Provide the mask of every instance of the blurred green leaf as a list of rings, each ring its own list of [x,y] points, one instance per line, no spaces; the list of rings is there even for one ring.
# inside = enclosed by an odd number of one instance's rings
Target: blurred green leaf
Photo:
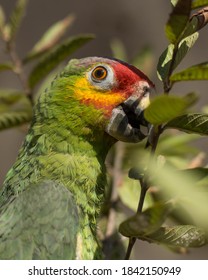
[[[1,130],[21,125],[30,121],[32,117],[32,107],[30,102],[26,96],[21,92],[10,90],[5,89],[0,91],[0,130]]]
[[[163,95],[155,98],[144,112],[145,119],[151,123],[152,124],[158,125],[163,124],[182,114],[186,109],[192,105],[194,100],[192,99],[195,98],[190,96],[184,97],[172,96]]]
[[[206,177],[208,177],[208,168],[196,167],[198,168],[194,168],[186,169],[178,171],[179,172],[181,172],[186,176],[192,177],[194,181],[195,180],[197,182],[205,178]]]
[[[200,247],[208,243],[207,242],[206,232],[202,229],[192,225],[179,225],[177,226],[161,227],[159,230],[150,235],[144,237],[144,240],[148,241],[151,243],[158,243],[167,245],[171,246],[184,247]]]
[[[190,49],[194,44],[198,38],[198,32],[196,32],[191,35],[181,40],[178,46],[177,50],[176,50],[174,45],[170,44],[166,50],[162,53],[159,59],[157,69],[158,78],[163,81],[167,79],[172,73],[173,71],[179,64],[185,56]]]
[[[202,112],[205,114],[208,114],[208,105],[206,103],[202,108]]]
[[[162,155],[170,157],[171,156],[177,156],[183,159],[185,159],[186,155],[195,155],[195,153],[199,151],[194,147],[193,146],[193,140],[199,139],[200,136],[195,134],[186,134],[176,133],[171,131],[171,133],[167,134],[165,134],[161,137],[157,147],[158,151],[158,154],[162,154]]]
[[[131,217],[126,220],[127,221],[122,222],[119,228],[119,232],[123,235],[127,237],[139,237],[147,235],[152,233],[159,229],[173,209],[174,204],[172,202],[166,203],[158,203],[160,202],[156,203],[151,207],[146,210],[142,213],[138,213]]]
[[[178,0],[170,15],[169,19],[166,25],[165,32],[166,30],[166,35],[170,42],[174,44],[176,43],[183,32],[185,28],[188,21],[189,21],[189,17],[191,9],[191,0]]]
[[[7,23],[8,31],[7,30],[8,34],[7,33],[8,39],[9,41],[14,39],[15,36],[21,24],[23,18],[25,14],[26,6],[27,6],[28,0],[17,0],[15,7],[10,17],[10,20],[8,24]]]
[[[146,46],[147,47],[142,48],[134,58],[131,63],[132,64],[143,71],[148,76],[150,76],[152,74],[154,67],[153,68],[154,62],[154,58],[152,49],[150,47]]]
[[[26,97],[23,92],[15,91],[17,90],[5,89],[1,89],[0,92],[0,106],[7,105],[5,106],[9,106],[16,103],[17,102],[22,99],[25,99]]]
[[[185,210],[188,215],[190,215],[194,222],[194,225],[204,228],[206,230],[208,230],[208,222],[206,216],[208,209],[208,193],[200,191],[200,188],[196,187],[196,182],[197,178],[194,178],[194,174],[186,174],[182,172],[176,172],[175,168],[168,165],[164,165],[163,167],[159,167],[153,160],[149,166],[148,174],[151,176],[154,185],[158,186],[159,191],[166,197],[170,197],[177,200],[177,205],[181,206]]]
[[[121,40],[117,39],[114,39],[112,40],[110,45],[113,56],[114,57],[121,60],[126,61],[128,60],[126,50],[124,45]]]
[[[60,40],[64,35],[73,22],[75,18],[74,15],[68,15],[68,16],[52,25],[43,35],[33,48],[27,55],[23,62],[26,63],[34,59],[38,58],[60,41]]]
[[[197,65],[195,65],[177,73],[172,75],[170,78],[171,81],[177,82],[181,81],[202,80],[208,80],[208,62],[205,62]]]
[[[192,5],[191,8],[194,9],[201,7],[206,6],[208,5],[208,0],[194,0],[196,1],[192,1]]]
[[[13,70],[13,64],[10,62],[4,62],[6,63],[1,63],[0,66],[0,71]]]
[[[166,163],[176,169],[186,169],[188,165],[189,167],[190,161],[191,161],[200,153],[199,148],[200,147],[197,148],[193,141],[194,141],[200,138],[200,135],[194,134],[190,134],[180,133],[179,131],[175,130],[169,130],[165,132],[167,133],[163,133],[162,137],[160,137],[160,140],[157,147],[157,153],[160,155],[164,156],[165,165]]]
[[[166,124],[165,128],[175,128],[179,130],[181,130],[188,133],[196,133],[202,135],[208,135],[208,115],[197,113],[193,113],[191,114],[187,114],[176,117],[176,118],[171,120]]]
[[[171,4],[174,6],[177,4],[178,0],[171,0]]]
[[[35,67],[32,71],[29,78],[29,83],[32,89],[39,82],[47,76],[54,68],[58,66],[58,64],[65,60],[65,59],[79,48],[94,38],[94,36],[90,34],[87,34],[83,35],[76,36],[69,38],[59,45],[51,49],[42,59]]]
[[[0,131],[6,129],[7,129],[21,125],[22,125],[31,121],[32,115],[32,113],[28,111],[9,111],[11,112],[7,113],[0,114]]]
[[[140,189],[139,182],[134,180],[129,179],[131,178],[126,178],[119,188],[118,189],[119,198],[121,199],[122,203],[130,209],[136,212],[138,205],[139,198],[140,194]],[[143,209],[145,209],[151,206],[153,202],[153,200],[150,194],[148,193],[147,193],[144,204]]]
[[[26,111],[26,110],[30,111],[32,110],[31,106],[32,107],[30,102],[26,95],[22,92],[17,91],[8,89],[2,89],[4,90],[0,90],[0,113],[7,112],[5,113],[16,111]]]

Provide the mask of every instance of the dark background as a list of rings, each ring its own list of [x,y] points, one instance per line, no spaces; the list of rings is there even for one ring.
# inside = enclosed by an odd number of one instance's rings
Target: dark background
[[[30,0],[26,15],[21,29],[18,35],[18,51],[21,57],[31,49],[34,44],[50,25],[66,16],[67,14],[72,13],[76,15],[76,20],[68,33],[70,35],[76,35],[82,33],[95,33],[96,39],[75,53],[73,56],[78,58],[88,56],[113,56],[110,47],[110,42],[116,38],[120,39],[124,44],[131,60],[141,48],[148,45],[152,48],[155,59],[153,66],[153,74],[152,79],[156,85],[158,93],[162,91],[161,84],[156,75],[156,68],[158,58],[167,45],[167,41],[164,34],[164,27],[171,9],[170,1],[164,0],[159,0],[155,1],[149,0],[142,1],[134,0],[108,0],[104,1],[88,0]],[[19,129],[11,129],[0,133],[0,184],[3,180],[4,176],[15,160],[18,150],[24,137],[24,133]],[[191,254],[183,255],[174,254],[166,249],[156,245],[151,245],[145,242],[140,242],[138,247],[138,258],[143,259],[208,259],[207,247],[193,250]],[[207,60],[207,37],[208,31],[205,27],[200,33],[200,38],[197,42],[194,47],[181,64],[182,68]],[[180,87],[178,86],[174,87],[174,94],[178,91],[183,92],[197,91],[199,95],[203,95],[197,105],[199,107],[206,105],[207,99],[207,82],[192,82],[188,83],[180,83]],[[22,88],[17,77],[6,72],[0,74],[0,88]],[[1,0],[1,4],[8,14],[12,9],[16,0]],[[7,57],[2,53],[3,48],[2,41],[1,43],[0,61],[4,61]],[[206,149],[206,142],[204,139],[202,148]]]

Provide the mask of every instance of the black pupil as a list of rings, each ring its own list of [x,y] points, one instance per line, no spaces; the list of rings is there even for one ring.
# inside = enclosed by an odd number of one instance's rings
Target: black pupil
[[[95,72],[95,77],[99,79],[104,77],[105,75],[105,70],[103,69],[97,69]]]

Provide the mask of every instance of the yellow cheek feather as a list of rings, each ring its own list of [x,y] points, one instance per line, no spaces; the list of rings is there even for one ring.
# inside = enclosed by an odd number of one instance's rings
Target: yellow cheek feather
[[[107,114],[111,113],[111,110],[126,99],[125,94],[124,94],[117,92],[107,91],[103,91],[97,87],[94,86],[89,83],[87,79],[83,77],[84,78],[80,78],[75,82],[74,87],[74,95],[77,100],[88,105],[92,104],[96,109],[101,109]]]

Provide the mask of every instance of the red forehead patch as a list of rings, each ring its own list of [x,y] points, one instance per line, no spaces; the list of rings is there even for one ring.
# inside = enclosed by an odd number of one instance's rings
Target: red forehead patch
[[[142,81],[147,81],[147,84],[148,82],[150,86],[154,87],[154,85],[145,74],[134,66],[119,60],[115,59],[113,60],[116,62],[118,62],[114,64],[114,69],[117,80],[118,81],[119,81],[118,89],[121,90],[129,88],[137,82]]]

